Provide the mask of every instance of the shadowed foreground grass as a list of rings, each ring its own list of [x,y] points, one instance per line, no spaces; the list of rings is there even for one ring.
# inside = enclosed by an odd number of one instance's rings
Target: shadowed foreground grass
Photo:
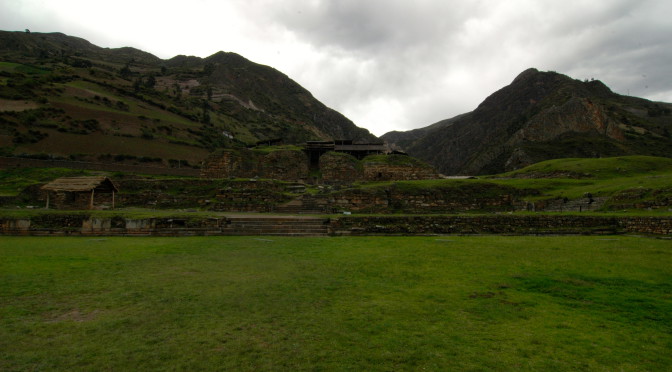
[[[647,370],[656,371],[672,369],[672,245],[670,241],[620,236],[616,237],[452,237],[262,238],[246,237],[146,238],[68,238],[0,237],[0,370],[246,370]]]

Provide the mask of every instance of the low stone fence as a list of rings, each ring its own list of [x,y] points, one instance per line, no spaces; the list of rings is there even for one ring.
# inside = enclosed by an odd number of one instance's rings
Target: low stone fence
[[[662,236],[672,236],[672,217],[635,217],[530,215],[526,216],[507,215],[449,216],[345,216],[329,219],[328,224],[329,234],[334,236],[379,235],[425,235],[448,234],[464,235],[479,234],[524,235],[563,234],[624,234],[629,233]],[[173,236],[208,235],[229,235],[227,227],[231,220],[226,217],[204,217],[200,216],[153,218],[93,217],[83,214],[46,214],[25,218],[0,218],[0,235],[107,235],[111,236],[140,235]],[[258,216],[263,219],[263,213]]]
[[[611,217],[567,215],[568,216],[542,215],[519,216],[511,215],[485,215],[471,216],[458,215],[454,216],[350,216],[333,219],[330,226],[332,235],[417,235],[450,234],[466,235],[473,234],[532,235],[563,234],[619,234],[630,233],[656,235],[672,235],[672,217]]]
[[[81,215],[50,215],[35,216],[30,219],[12,219],[8,218],[0,219],[0,234],[7,235],[54,236],[151,236],[183,236],[206,235],[221,235],[228,222],[227,218],[182,217],[168,218],[152,218],[134,219],[118,217],[104,218]]]
[[[620,223],[626,231],[639,233],[659,235],[672,235],[672,217],[663,218],[653,217],[634,217],[632,218],[624,218],[620,219]]]

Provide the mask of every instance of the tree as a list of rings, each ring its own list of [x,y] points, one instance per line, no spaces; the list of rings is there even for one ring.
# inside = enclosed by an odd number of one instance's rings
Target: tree
[[[128,64],[127,64],[122,68],[120,69],[120,73],[122,77],[126,78],[130,76],[131,76],[132,72]]]
[[[141,85],[142,83],[141,78],[138,78],[134,81],[133,86],[134,90],[136,93],[140,91]]]
[[[152,89],[155,87],[156,83],[156,79],[153,74],[151,75],[150,75],[144,83],[144,86],[148,88]]]
[[[210,124],[211,120],[209,112],[209,107],[206,101],[204,101],[202,107],[203,111],[202,115],[201,122],[205,124]]]

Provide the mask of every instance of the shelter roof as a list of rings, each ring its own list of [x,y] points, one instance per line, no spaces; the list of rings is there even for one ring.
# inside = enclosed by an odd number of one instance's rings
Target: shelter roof
[[[110,192],[114,191],[118,193],[118,189],[108,177],[102,176],[94,176],[92,177],[63,177],[54,180],[41,187],[45,190],[59,191],[80,192],[95,190],[97,191]]]

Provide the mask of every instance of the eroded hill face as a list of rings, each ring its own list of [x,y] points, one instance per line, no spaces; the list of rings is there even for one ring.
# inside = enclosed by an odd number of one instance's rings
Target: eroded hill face
[[[579,81],[554,72],[541,72],[535,69],[529,69],[520,74],[510,85],[492,94],[474,111],[414,132],[386,134],[383,139],[396,143],[410,154],[431,163],[445,174],[493,174],[520,168],[547,159],[574,157],[602,157],[634,154],[664,156],[672,154],[672,126],[671,105],[615,94],[600,81]]]
[[[132,48],[107,49],[98,47],[82,39],[64,35],[15,32],[0,32],[0,151],[3,155],[38,154],[82,160],[105,160],[141,162],[151,164],[198,164],[214,149],[242,147],[261,141],[281,138],[286,144],[298,144],[310,140],[350,139],[368,141],[376,138],[366,130],[359,128],[341,114],[325,106],[294,81],[275,69],[254,63],[236,54],[220,52],[207,58],[178,56],[166,61]]]

